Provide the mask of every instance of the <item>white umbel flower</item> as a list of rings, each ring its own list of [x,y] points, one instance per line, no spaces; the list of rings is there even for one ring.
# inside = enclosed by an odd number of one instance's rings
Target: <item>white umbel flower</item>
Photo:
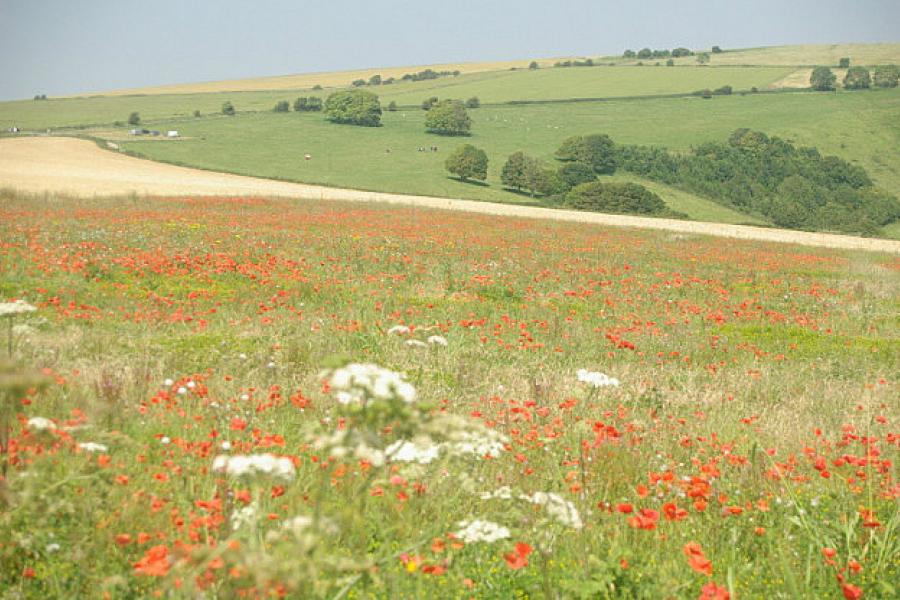
[[[594,388],[608,387],[609,386],[616,387],[620,385],[619,380],[600,372],[589,371],[586,369],[580,369],[577,373],[577,380]]]
[[[11,315],[23,314],[33,312],[37,310],[36,307],[22,300],[17,300],[13,302],[0,303],[0,317]]]
[[[444,347],[448,347],[448,343],[447,339],[442,336],[438,335],[432,335],[427,338],[427,343],[431,345],[435,345]]]
[[[416,390],[410,383],[406,382],[403,375],[370,363],[353,363],[332,372],[328,383],[336,392],[336,399],[343,404],[357,403],[362,404],[369,400],[388,400],[397,398],[406,403],[413,403],[416,398]]]
[[[476,520],[474,521],[463,521],[458,523],[459,531],[454,534],[466,543],[474,543],[478,542],[493,543],[499,540],[510,538],[511,535],[509,529],[494,522],[482,520]]]
[[[404,343],[408,346],[412,348],[427,348],[428,344],[419,340],[413,339],[409,339]]]
[[[104,453],[108,451],[108,447],[103,444],[91,442],[84,442],[78,444],[79,449],[92,453],[98,452],[102,452]]]
[[[256,454],[254,455],[237,455],[233,456],[221,455],[215,457],[212,468],[216,472],[223,472],[230,476],[236,477],[262,475],[285,479],[293,479],[295,472],[293,462],[287,457],[277,457],[271,454]]]
[[[583,524],[578,511],[574,504],[566,500],[557,494],[550,492],[536,492],[530,495],[522,495],[521,499],[544,507],[550,517],[565,526],[575,529],[581,529]]]
[[[417,443],[404,440],[399,440],[389,445],[385,450],[385,455],[390,461],[405,462],[413,462],[421,464],[427,464],[432,462],[439,457],[441,449],[441,445],[428,442]]]
[[[28,419],[27,424],[27,428],[35,432],[46,431],[51,431],[57,429],[56,425],[49,419],[42,417],[33,417]]]
[[[402,335],[409,334],[411,330],[409,327],[402,325],[395,325],[387,330],[387,335]]]

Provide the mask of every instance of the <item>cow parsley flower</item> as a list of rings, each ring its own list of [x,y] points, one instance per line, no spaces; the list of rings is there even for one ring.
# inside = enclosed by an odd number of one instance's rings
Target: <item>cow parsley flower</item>
[[[457,526],[461,528],[455,535],[466,543],[474,543],[478,542],[493,543],[502,539],[508,539],[511,535],[509,529],[494,522],[481,520],[476,520],[472,521],[460,521]]]
[[[295,472],[293,462],[287,457],[277,457],[271,454],[257,454],[253,455],[237,455],[233,456],[221,455],[216,456],[211,469],[216,472],[223,472],[230,476],[235,477],[262,475],[285,479],[293,479]]]
[[[549,516],[561,524],[574,529],[581,529],[583,524],[578,511],[574,504],[566,500],[557,494],[550,492],[536,492],[530,495],[521,495],[521,499],[544,507]]]
[[[364,404],[370,400],[390,400],[396,398],[410,404],[416,400],[416,391],[413,385],[407,382],[402,374],[381,367],[370,363],[354,363],[332,371],[328,384],[336,391],[336,399],[342,404]]]
[[[36,432],[47,431],[51,431],[57,429],[56,425],[49,419],[42,417],[33,417],[28,420],[26,425],[28,429]]]
[[[13,302],[0,303],[0,317],[29,313],[37,310],[36,307],[22,300],[17,300]]]
[[[405,440],[399,440],[389,445],[385,450],[385,454],[390,461],[407,462],[413,462],[421,464],[427,464],[432,462],[439,457],[441,450],[441,445],[431,443],[427,441],[417,441],[413,442]]]
[[[390,335],[402,335],[409,334],[411,330],[409,327],[402,325],[395,325],[388,329],[387,334]]]
[[[577,373],[577,380],[594,388],[608,387],[609,386],[616,387],[620,385],[619,380],[600,372],[590,371],[581,368]]]
[[[432,335],[427,338],[427,343],[431,345],[436,345],[444,347],[448,347],[448,343],[447,339],[442,336],[436,335]]]
[[[413,348],[427,348],[428,344],[419,340],[414,339],[410,339],[405,342],[406,345]]]
[[[108,447],[103,444],[91,442],[78,443],[78,447],[82,450],[92,453],[98,452],[102,452],[104,453],[108,451]]]

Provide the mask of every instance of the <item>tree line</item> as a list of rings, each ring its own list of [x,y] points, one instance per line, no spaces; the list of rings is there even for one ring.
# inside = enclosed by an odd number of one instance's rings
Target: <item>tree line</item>
[[[900,68],[892,64],[876,66],[871,74],[868,68],[860,66],[849,67],[849,58],[842,58],[840,62],[841,66],[847,68],[845,76],[842,83],[844,88],[854,90],[871,88],[872,86],[882,88],[896,88],[900,79]],[[817,66],[810,74],[810,87],[817,91],[832,91],[836,89],[837,77],[829,67],[823,66]]]

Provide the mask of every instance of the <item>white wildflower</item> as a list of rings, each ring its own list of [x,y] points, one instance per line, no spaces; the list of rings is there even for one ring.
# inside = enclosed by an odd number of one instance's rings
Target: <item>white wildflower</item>
[[[480,497],[482,500],[495,499],[513,499],[511,488],[508,486],[503,486],[492,492],[486,492],[481,494]]]
[[[160,443],[164,445],[167,445],[171,443],[171,439],[167,436],[162,436],[164,437],[160,438]]]
[[[57,543],[53,542],[48,544],[45,549],[47,553],[54,553],[60,550],[60,545]]]
[[[473,543],[478,542],[493,543],[499,540],[510,538],[511,535],[509,529],[490,521],[477,520],[473,521],[461,521],[457,526],[462,528],[455,534],[466,543]]]
[[[57,428],[55,424],[49,419],[42,417],[33,417],[27,420],[27,428],[36,432],[45,431],[51,431]]]
[[[398,398],[407,403],[415,402],[416,390],[410,383],[406,382],[403,375],[370,363],[353,363],[332,372],[328,383],[336,392],[336,399],[343,404],[357,403],[362,404],[369,400],[389,400],[393,398]]]
[[[78,447],[82,450],[92,453],[96,452],[100,452],[104,453],[108,451],[108,447],[103,444],[91,442],[78,443]]]
[[[390,335],[404,335],[410,333],[411,329],[409,327],[402,325],[395,325],[388,329],[387,334]]]
[[[186,387],[182,386],[178,388],[176,392],[179,395],[186,395],[188,390],[187,389]]]
[[[232,527],[235,531],[246,525],[251,525],[256,521],[257,509],[255,503],[254,503],[236,510],[232,513],[230,518]]]
[[[504,450],[507,439],[504,435],[494,430],[484,428],[479,431],[469,431],[461,430],[453,432],[448,436],[451,441],[447,444],[451,452],[459,455],[470,454],[482,457],[488,456],[494,458],[499,457]]]
[[[441,346],[443,347],[447,347],[448,343],[447,339],[442,336],[436,335],[432,335],[427,338],[428,344]]]
[[[216,456],[211,469],[216,472],[223,472],[230,476],[237,477],[259,475],[265,475],[285,479],[293,479],[295,472],[293,462],[287,457],[277,457],[271,454],[256,454],[254,455],[237,455],[233,456],[221,455]]]
[[[22,300],[15,300],[17,301],[6,303],[0,303],[0,317],[11,315],[23,314],[33,312],[37,310],[36,307]]]
[[[187,382],[186,385],[188,389],[193,389],[196,387],[196,383],[193,381],[191,380]]]
[[[406,345],[413,348],[427,348],[428,344],[419,340],[414,339],[410,339],[405,342]]]
[[[426,464],[430,463],[439,457],[441,449],[441,445],[419,440],[415,442],[403,440],[399,440],[389,445],[385,450],[385,454],[390,461],[409,462],[415,462],[421,464]]]
[[[230,450],[232,446],[230,442],[228,441],[224,441],[220,444],[220,448],[224,451],[230,451]]]
[[[591,371],[584,369],[580,369],[577,373],[577,380],[594,388],[598,388],[610,386],[616,387],[620,385],[619,380],[603,373]]]
[[[173,384],[174,386],[174,381],[172,379],[168,378],[164,380],[163,385],[166,387],[171,387]]]
[[[544,507],[549,516],[561,524],[576,529],[581,529],[583,524],[578,511],[574,504],[554,493],[542,492],[536,492],[531,495],[524,495],[520,496],[521,499]]]

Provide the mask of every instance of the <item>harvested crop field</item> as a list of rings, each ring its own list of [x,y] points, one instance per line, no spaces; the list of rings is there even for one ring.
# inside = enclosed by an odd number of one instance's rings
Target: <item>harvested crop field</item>
[[[85,197],[131,194],[154,196],[272,196],[342,201],[381,202],[429,208],[460,210],[492,215],[550,219],[620,227],[667,230],[675,232],[827,247],[900,253],[900,242],[888,240],[731,225],[593,213],[422,196],[371,192],[285,182],[206,171],[153,162],[102,149],[89,140],[59,137],[28,137],[0,139],[0,187],[30,193],[54,193]]]

